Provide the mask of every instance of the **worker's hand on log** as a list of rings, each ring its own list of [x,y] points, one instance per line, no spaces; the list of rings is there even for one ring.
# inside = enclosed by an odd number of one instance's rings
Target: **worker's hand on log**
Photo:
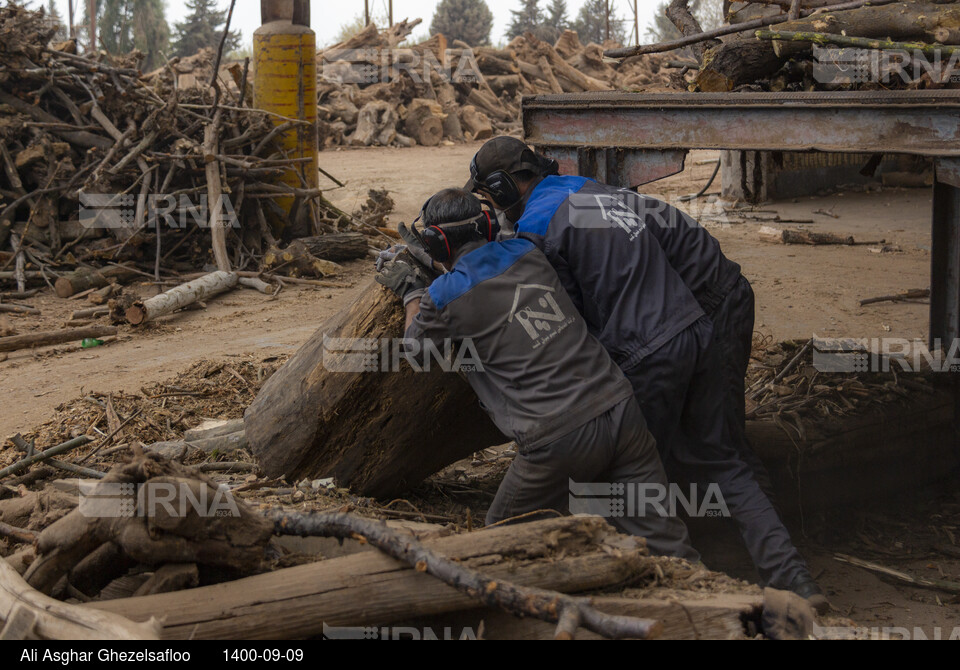
[[[813,608],[807,600],[794,593],[766,587],[764,591],[761,625],[765,636],[772,639],[785,640],[800,640],[807,639],[812,632],[816,617]]]
[[[376,281],[390,289],[402,300],[405,305],[415,299],[422,297],[429,283],[420,268],[402,259],[396,259],[386,263],[380,273],[376,276]]]
[[[380,251],[376,261],[376,269],[378,272],[382,272],[385,264],[395,259],[397,255],[407,248],[407,244],[398,244],[392,246],[387,249]]]
[[[398,232],[405,244],[405,248],[409,255],[411,256],[426,269],[433,271],[437,269],[421,238],[413,226],[408,227],[402,222],[398,224]]]

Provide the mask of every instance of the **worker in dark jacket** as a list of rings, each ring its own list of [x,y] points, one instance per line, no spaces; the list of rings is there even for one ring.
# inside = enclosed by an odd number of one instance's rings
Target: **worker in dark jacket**
[[[625,189],[620,189],[611,196],[611,201],[621,199],[648,224],[648,229],[657,240],[671,266],[681,277],[713,324],[715,344],[720,354],[721,365],[728,389],[723,400],[727,403],[728,419],[727,425],[730,442],[738,447],[741,457],[750,465],[763,489],[770,496],[772,487],[766,470],[747,441],[745,433],[745,380],[752,347],[755,318],[755,297],[749,281],[742,275],[740,266],[724,255],[717,240],[692,217],[663,201]]]
[[[556,167],[518,140],[504,137],[488,141],[472,160],[469,187],[490,198],[522,239],[531,239],[543,251],[593,333],[629,378],[668,472],[702,484],[717,483],[764,583],[796,592],[822,610],[828,605],[774,508],[732,441],[723,399],[728,392],[713,334],[713,325],[679,274],[674,270],[646,220],[615,189],[582,177],[558,176]]]
[[[399,259],[385,263],[377,280],[394,290],[405,302],[407,315],[406,340],[421,343],[428,339],[440,351],[448,340],[459,346],[468,341],[480,365],[465,375],[485,409],[502,432],[516,440],[518,451],[487,514],[488,524],[542,509],[569,510],[572,482],[669,487],[656,447],[625,376],[588,330],[547,259],[530,241],[519,239],[495,241],[496,221],[474,195],[460,189],[448,189],[432,197],[422,210],[424,245],[432,257],[450,270],[429,284],[417,279],[417,269]],[[610,517],[611,522],[625,532],[644,536],[652,552],[699,561],[682,520],[654,504],[645,504],[633,514]]]

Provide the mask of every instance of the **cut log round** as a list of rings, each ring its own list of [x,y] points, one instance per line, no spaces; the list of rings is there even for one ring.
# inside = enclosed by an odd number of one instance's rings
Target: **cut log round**
[[[471,105],[466,105],[460,108],[460,120],[463,130],[469,139],[476,140],[484,140],[493,136],[493,128],[489,118],[475,107]]]
[[[779,68],[783,61],[774,51],[770,43],[753,39],[748,40],[732,40],[704,52],[701,67],[696,78],[696,83],[700,90],[707,92],[727,92],[740,85],[751,83],[769,76]]]
[[[271,376],[244,415],[249,450],[257,456],[265,475],[292,479],[332,476],[358,494],[380,498],[396,496],[443,467],[482,448],[507,441],[481,409],[470,386],[456,372],[444,372],[434,363],[430,372],[414,372],[406,363],[395,366],[392,344],[403,334],[403,310],[395,295],[372,281],[352,306],[329,320],[283,367]]]
[[[455,142],[463,141],[464,135],[456,105],[444,108],[445,116],[443,119],[443,138]]]
[[[391,104],[382,100],[376,100],[363,105],[359,112],[356,130],[350,138],[350,143],[355,146],[388,145],[393,141],[397,133],[396,127],[398,119],[397,112]]]
[[[99,288],[107,286],[112,279],[122,283],[129,281],[139,275],[136,271],[124,267],[112,266],[98,270],[87,268],[82,268],[58,278],[55,283],[55,289],[58,297],[67,298],[76,294],[92,288]]]
[[[437,146],[443,138],[442,107],[438,102],[425,99],[417,98],[410,103],[403,126],[405,134],[416,140],[418,144],[425,146]]]
[[[129,323],[136,325],[144,323],[174,312],[186,306],[234,288],[237,284],[238,274],[230,272],[217,271],[200,278],[178,286],[166,292],[144,301],[138,301],[125,310],[125,316]]]

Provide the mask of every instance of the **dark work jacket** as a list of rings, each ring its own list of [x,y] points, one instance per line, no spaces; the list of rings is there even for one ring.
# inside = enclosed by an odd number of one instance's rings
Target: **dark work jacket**
[[[641,214],[650,231],[657,239],[671,265],[694,295],[701,307],[708,315],[712,315],[725,296],[731,291],[741,274],[740,266],[726,257],[722,252],[718,241],[694,219],[680,210],[658,199],[621,188],[624,199],[630,207]]]
[[[483,244],[458,258],[451,272],[436,278],[420,302],[420,311],[407,330],[404,337],[422,342],[428,339],[441,351],[443,339],[450,338],[458,347],[471,346],[480,364],[464,375],[497,426],[526,450],[537,448],[576,429],[633,395],[632,387],[599,342],[590,333],[545,256],[528,240],[513,239]]]
[[[628,202],[620,189],[603,185],[582,177],[550,176],[543,179],[528,195],[523,213],[516,225],[519,237],[531,240],[541,249],[557,272],[563,285],[586,320],[590,329],[622,369],[629,370],[705,314],[693,294],[672,266],[641,212],[635,211],[636,202]]]

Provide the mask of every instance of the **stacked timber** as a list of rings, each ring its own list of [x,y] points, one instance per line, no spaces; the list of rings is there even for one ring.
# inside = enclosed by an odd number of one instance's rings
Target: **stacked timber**
[[[519,105],[523,95],[626,89],[631,90],[662,90],[671,87],[671,80],[658,55],[615,66],[603,61],[603,46],[593,43],[583,45],[574,31],[566,30],[553,45],[540,40],[529,33],[512,40],[505,48],[474,47],[458,41],[450,42],[440,33],[416,45],[396,47],[420,21],[399,23],[381,32],[372,24],[349,40],[318,52],[318,92],[320,108],[320,134],[322,146],[350,145],[435,146],[443,142],[486,139],[496,134],[519,134]]]

